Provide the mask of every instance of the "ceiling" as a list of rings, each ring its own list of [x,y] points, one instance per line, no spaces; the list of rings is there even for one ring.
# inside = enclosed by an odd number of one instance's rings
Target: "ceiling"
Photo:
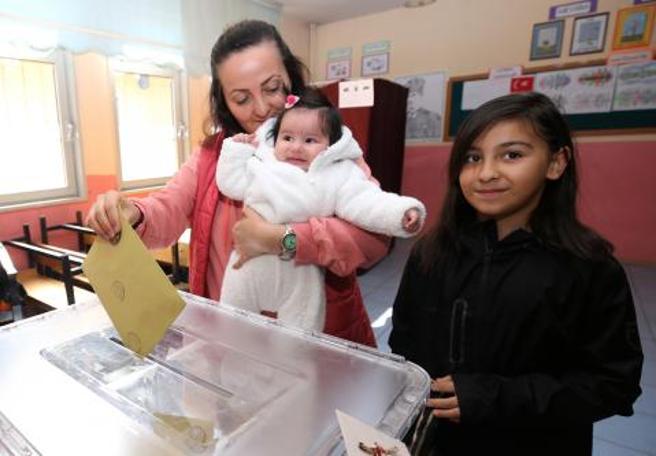
[[[300,20],[309,23],[323,24],[360,16],[381,12],[387,10],[397,8],[403,6],[404,0],[266,0],[261,3],[280,4],[283,8],[283,13]]]

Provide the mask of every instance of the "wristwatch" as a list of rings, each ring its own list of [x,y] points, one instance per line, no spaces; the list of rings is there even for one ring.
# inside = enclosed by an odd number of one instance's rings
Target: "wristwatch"
[[[292,225],[285,225],[285,231],[282,237],[280,242],[281,246],[281,252],[278,256],[283,260],[288,261],[294,258],[296,252],[297,242],[296,234],[293,230]]]

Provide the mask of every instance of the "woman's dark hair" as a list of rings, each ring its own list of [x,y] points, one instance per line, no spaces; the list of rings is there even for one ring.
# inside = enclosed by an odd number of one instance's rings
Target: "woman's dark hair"
[[[290,111],[300,109],[317,110],[323,134],[329,138],[329,144],[331,145],[338,141],[342,134],[342,120],[340,115],[338,109],[334,107],[325,95],[318,89],[307,87],[300,95],[299,99],[293,107],[284,110],[278,117],[270,133],[275,142],[277,139],[283,117]]]
[[[476,211],[465,199],[459,183],[459,176],[473,143],[485,132],[501,122],[512,120],[523,120],[531,126],[538,137],[544,141],[552,154],[562,150],[566,153],[568,163],[559,180],[545,180],[545,187],[538,205],[531,215],[529,225],[534,234],[546,244],[582,258],[599,258],[612,253],[612,245],[578,220],[576,206],[578,184],[575,149],[567,123],[552,101],[545,95],[537,93],[503,95],[484,104],[468,116],[458,130],[449,160],[447,190],[440,218],[437,224],[421,238],[416,247],[422,268],[427,271],[436,266],[438,270],[452,265],[463,249],[459,234],[478,220]]]
[[[284,87],[287,93],[292,92],[297,93],[305,88],[305,77],[307,73],[307,69],[299,59],[294,56],[274,26],[263,21],[255,20],[243,20],[229,27],[222,33],[212,48],[210,62],[212,78],[210,90],[210,107],[211,121],[215,129],[219,127],[225,132],[226,137],[245,131],[233,116],[226,103],[216,68],[232,54],[268,41],[274,43],[279,51],[285,68],[290,79],[291,87]]]

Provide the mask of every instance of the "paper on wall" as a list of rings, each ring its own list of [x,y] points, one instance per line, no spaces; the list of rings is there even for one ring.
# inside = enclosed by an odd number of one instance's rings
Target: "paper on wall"
[[[468,81],[463,84],[463,92],[461,108],[464,112],[475,109],[486,102],[496,98],[510,93],[510,78],[503,78],[501,79],[493,79],[472,81]]]
[[[338,87],[339,97],[339,108],[369,107],[374,105],[374,84],[373,79],[359,79],[361,80],[346,81],[340,82]]]
[[[656,62],[648,62],[639,64],[620,66],[618,72],[613,104],[614,111],[656,109]]]
[[[534,90],[549,96],[564,114],[574,114],[610,112],[614,92],[616,67],[604,66],[589,67],[539,73],[536,75]]]

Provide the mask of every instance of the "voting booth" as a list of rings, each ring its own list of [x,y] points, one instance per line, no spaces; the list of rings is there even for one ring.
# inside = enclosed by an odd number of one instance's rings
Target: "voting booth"
[[[151,354],[142,358],[124,347],[101,304],[96,299],[0,328],[0,454],[21,455],[148,455],[153,454],[248,455],[343,455],[344,449],[335,413],[338,409],[394,437],[403,436],[422,407],[429,390],[429,377],[421,368],[398,357],[325,335],[301,331],[274,320],[181,292],[186,306]]]

